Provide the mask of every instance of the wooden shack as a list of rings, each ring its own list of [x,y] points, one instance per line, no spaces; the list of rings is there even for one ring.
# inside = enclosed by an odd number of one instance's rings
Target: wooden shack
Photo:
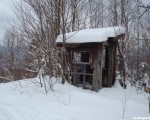
[[[116,61],[116,57],[117,41],[124,36],[125,31],[124,28],[119,26],[120,27],[97,28],[99,29],[86,29],[69,33],[66,33],[66,43],[65,41],[67,52],[68,52],[69,62],[71,65],[71,72],[72,84],[79,87],[83,87],[85,89],[91,89],[95,91],[97,91],[103,87],[110,87],[114,84],[115,80]],[[62,36],[63,35],[59,35],[56,40],[57,44],[57,45],[61,47],[63,43]]]

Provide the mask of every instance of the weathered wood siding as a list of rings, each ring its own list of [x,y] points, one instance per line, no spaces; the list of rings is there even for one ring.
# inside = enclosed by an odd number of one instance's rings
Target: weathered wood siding
[[[116,41],[113,40],[113,38],[110,38],[109,46],[108,47],[108,52],[109,58],[108,62],[109,60],[108,65],[108,87],[110,87],[114,84],[115,78],[116,64]]]
[[[106,60],[105,58],[106,63],[105,63],[106,68],[104,68],[105,69],[105,83],[106,81],[105,87],[111,87],[113,84],[115,80],[116,61],[116,41],[112,40],[115,38],[110,38],[109,37],[108,42],[102,43],[104,42],[98,43],[89,43],[79,44],[75,46],[73,46],[69,45],[67,48],[69,55],[70,60],[70,64],[74,65],[76,65],[71,63],[72,61],[72,52],[79,51],[89,51],[92,55],[92,61],[88,64],[90,65],[92,70],[93,70],[93,74],[92,87],[94,91],[97,91],[102,88],[103,84],[102,83],[104,79],[103,74],[104,76],[103,69],[103,51],[104,47],[105,47],[107,52],[106,53]],[[76,73],[74,73],[76,72],[72,73],[73,84],[76,85],[77,79],[78,79]],[[84,70],[87,68],[84,68],[83,75],[83,88],[85,88],[85,79],[87,79],[86,71]],[[74,66],[72,70],[72,71],[76,71],[76,67]]]

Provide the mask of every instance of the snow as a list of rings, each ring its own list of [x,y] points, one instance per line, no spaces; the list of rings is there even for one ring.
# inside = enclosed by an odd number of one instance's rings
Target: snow
[[[149,117],[148,108],[148,104],[147,95],[145,94],[140,95],[136,94],[136,90],[128,85],[127,89],[125,90],[121,88],[117,81],[112,88],[104,88],[97,93],[90,90],[84,90],[71,85],[66,83],[61,85],[59,81],[55,84],[53,93],[52,91],[45,95],[44,88],[39,87],[34,84],[35,80],[38,81],[38,77],[33,79],[27,79],[9,83],[0,84],[0,120],[122,120],[122,102],[124,102],[125,94],[128,99],[125,114],[125,120],[131,120],[135,117]]]
[[[106,41],[109,37],[115,37],[117,36],[125,33],[125,28],[120,26],[116,26],[118,27],[109,27],[105,28],[89,29],[85,29],[78,31],[67,33],[66,34],[66,43],[83,43],[98,42]],[[56,40],[57,43],[62,43],[63,41],[63,36],[62,34],[58,36]]]

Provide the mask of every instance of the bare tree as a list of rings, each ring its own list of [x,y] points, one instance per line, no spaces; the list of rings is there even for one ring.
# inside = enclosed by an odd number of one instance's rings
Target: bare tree
[[[24,76],[21,77],[18,73],[18,69],[20,69],[24,67],[24,61],[23,63],[24,59],[26,46],[24,44],[21,40],[21,38],[18,38],[17,35],[17,30],[16,32],[14,28],[12,28],[8,30],[7,31],[4,37],[4,43],[2,49],[2,54],[3,56],[1,60],[1,69],[3,73],[3,75],[1,75],[1,77],[6,79],[6,83],[8,79],[9,80],[13,80],[20,79]]]

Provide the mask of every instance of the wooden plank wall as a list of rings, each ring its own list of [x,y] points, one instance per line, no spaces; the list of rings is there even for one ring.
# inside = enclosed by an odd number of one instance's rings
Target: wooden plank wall
[[[115,76],[116,70],[116,60],[117,62],[116,58],[117,46],[117,42],[115,40],[113,47],[114,45],[113,50],[113,60],[114,58],[113,64],[114,62],[113,67],[113,72],[112,81],[112,85],[113,85],[115,81],[115,78],[116,74]]]
[[[109,54],[108,52],[109,56],[108,69],[108,87],[111,87],[113,84],[115,80],[115,76],[116,64],[116,42],[113,42],[111,43],[110,44],[108,47],[108,50]]]
[[[102,88],[102,50],[103,46],[102,48],[102,43],[98,44],[96,45],[98,46],[95,46],[93,54],[94,58],[93,59],[94,67],[93,71],[94,69],[93,74],[93,85],[94,91],[97,91]]]
[[[77,48],[70,48],[69,51],[76,51],[85,50],[85,51],[87,50],[91,52],[92,54],[92,59],[91,68],[93,68],[93,90],[96,91],[97,91],[102,88],[102,79],[103,73],[102,75],[103,69],[102,67],[103,61],[102,55],[103,51],[103,43],[96,43],[98,44],[92,43],[94,44],[89,44],[79,45],[79,47]],[[107,75],[108,85],[106,86],[110,87],[112,86],[115,80],[116,60],[115,61],[116,57],[116,46],[115,42],[114,42],[111,37],[109,44],[105,46],[109,47],[108,48],[108,73]],[[74,81],[73,82],[74,86],[76,83],[76,76],[74,75],[72,76]],[[68,56],[71,58],[70,61],[71,63],[72,59],[72,55]],[[85,78],[83,78],[83,81],[85,81]],[[74,69],[73,71],[75,71]],[[85,86],[84,84],[83,86]],[[70,53],[71,55],[71,52]]]

